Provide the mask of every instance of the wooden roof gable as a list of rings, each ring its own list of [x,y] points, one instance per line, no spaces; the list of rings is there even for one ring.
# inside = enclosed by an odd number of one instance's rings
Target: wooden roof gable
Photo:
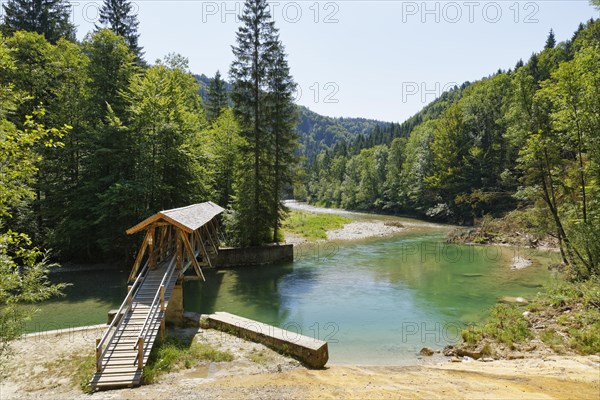
[[[150,217],[131,228],[126,231],[129,235],[136,233],[145,229],[152,224],[158,221],[162,220],[178,227],[184,231],[191,233],[202,227],[218,215],[226,210],[213,202],[206,202],[185,207],[162,211]]]

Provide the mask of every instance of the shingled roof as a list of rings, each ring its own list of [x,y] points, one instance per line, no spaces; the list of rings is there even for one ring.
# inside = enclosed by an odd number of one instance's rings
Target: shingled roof
[[[209,222],[209,221],[226,210],[213,202],[206,202],[185,207],[162,211],[150,217],[131,228],[127,230],[127,234],[133,234],[145,229],[151,224],[160,220],[170,223],[189,233],[193,232]]]

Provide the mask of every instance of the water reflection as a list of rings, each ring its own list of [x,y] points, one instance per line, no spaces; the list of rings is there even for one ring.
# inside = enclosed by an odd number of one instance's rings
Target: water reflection
[[[184,292],[186,310],[204,313],[226,311],[324,340],[329,341],[331,362],[369,364],[399,364],[414,361],[416,352],[425,346],[439,348],[460,338],[458,333],[464,324],[480,321],[489,307],[496,303],[498,297],[509,296],[531,298],[552,276],[545,266],[549,257],[544,255],[529,268],[522,270],[510,270],[511,249],[500,253],[491,248],[467,246],[444,247],[443,233],[435,232],[337,246],[324,257],[321,251],[299,258],[293,263],[218,271],[205,269],[206,282],[186,282]],[[42,305],[47,321],[65,320],[76,314],[86,315],[86,323],[104,322],[107,308],[118,306],[125,292],[124,281],[125,277],[105,272],[106,276],[79,276],[75,288],[86,287],[85,282],[96,282],[86,291],[70,291],[67,300]]]
[[[287,317],[285,310],[281,306],[281,297],[279,293],[280,282],[284,277],[293,273],[294,269],[294,263],[288,263],[281,265],[252,267],[228,270],[205,270],[206,282],[195,281],[187,282],[184,287],[185,305],[186,310],[204,313],[211,313],[217,311],[227,311],[250,318],[254,318],[266,322],[278,324]]]

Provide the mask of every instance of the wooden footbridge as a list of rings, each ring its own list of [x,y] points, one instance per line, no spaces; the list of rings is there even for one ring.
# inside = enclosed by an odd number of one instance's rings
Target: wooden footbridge
[[[177,209],[162,211],[128,230],[128,235],[142,231],[146,233],[129,277],[128,293],[115,316],[102,337],[96,340],[96,372],[90,382],[94,390],[138,386],[141,382],[145,366],[156,338],[164,335],[166,321],[180,323],[183,318],[183,295],[182,282],[186,271],[191,270],[194,274],[185,278],[205,280],[201,267],[212,267],[210,257],[218,252],[220,237],[218,216],[225,210],[212,202],[208,202]]]

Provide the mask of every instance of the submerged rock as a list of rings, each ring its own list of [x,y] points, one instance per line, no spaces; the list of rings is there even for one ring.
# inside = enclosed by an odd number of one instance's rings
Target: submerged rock
[[[465,273],[460,275],[463,275],[461,276],[468,277],[481,277],[485,276],[483,274],[475,273]]]
[[[521,256],[515,256],[514,258],[513,256],[511,268],[514,269],[518,270],[520,269],[524,269],[531,266],[532,265],[532,261]]]
[[[506,304],[510,304],[525,305],[529,304],[529,301],[522,297],[503,296],[503,297],[498,298],[498,302],[501,303]]]

